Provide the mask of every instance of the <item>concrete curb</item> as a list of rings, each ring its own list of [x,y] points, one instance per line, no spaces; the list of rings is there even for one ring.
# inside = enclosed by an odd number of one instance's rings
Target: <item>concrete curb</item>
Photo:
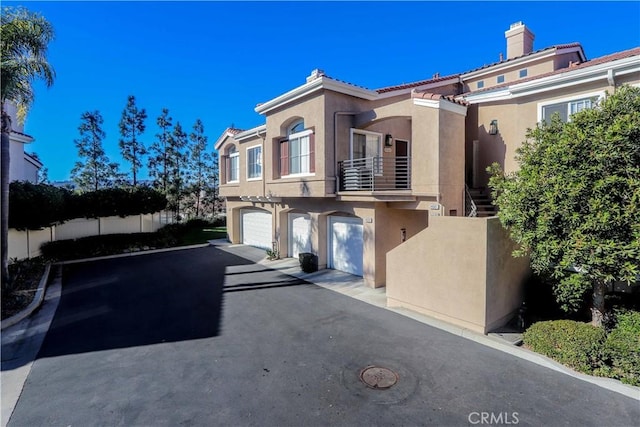
[[[68,265],[87,262],[103,260],[122,258],[135,256],[146,255],[165,252],[169,252],[181,250],[194,249],[206,247],[212,245],[209,243],[205,243],[201,244],[166,248],[132,252],[119,254],[88,258],[64,261],[61,261],[54,264],[59,265]]]
[[[37,309],[38,309],[43,302],[51,268],[51,264],[49,263],[45,266],[45,270],[41,278],[35,295],[31,303],[22,311],[6,319],[1,322],[0,331],[16,324],[29,316]]]

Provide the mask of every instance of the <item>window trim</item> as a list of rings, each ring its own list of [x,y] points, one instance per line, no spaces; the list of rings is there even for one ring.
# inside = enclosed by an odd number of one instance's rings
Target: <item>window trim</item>
[[[496,82],[497,84],[501,84],[505,82],[505,75],[503,74],[496,76]]]
[[[603,89],[603,91],[592,92],[581,94],[575,94],[573,95],[546,101],[540,102],[537,105],[537,124],[544,120],[543,115],[543,108],[550,105],[566,103],[568,104],[571,102],[578,101],[590,98],[597,98],[595,102],[597,103],[603,100],[606,93]],[[570,115],[568,112],[567,117],[570,122]]]
[[[227,179],[227,183],[239,183],[239,174],[240,170],[239,165],[240,167],[239,156],[239,151],[236,150],[228,154],[229,162],[228,175]],[[231,179],[232,172],[232,167],[231,163],[233,158],[237,158],[237,163],[238,167],[237,176],[235,180]]]
[[[484,80],[479,80],[481,81],[476,82],[477,89],[483,89],[484,87]]]
[[[372,157],[377,157],[380,159],[378,164],[374,164],[374,176],[383,176],[383,165],[382,165],[384,153],[383,148],[383,134],[378,132],[364,130],[356,128],[350,128],[350,142],[349,159],[354,161],[353,154],[353,135],[356,134],[369,135],[373,135],[378,137],[378,155]]]
[[[296,133],[290,134],[289,133],[286,139],[286,142],[289,146],[289,151],[288,162],[292,161],[291,160],[290,149],[291,139],[297,139],[302,138],[307,136],[310,138],[314,133],[314,129],[308,128]],[[289,162],[289,173],[285,175],[280,176],[281,179],[312,176],[315,176],[315,172],[310,172],[290,173],[291,168],[291,164]],[[291,124],[288,128],[287,132],[299,123],[304,123],[303,120],[298,120]],[[311,170],[311,157],[309,151],[307,169]],[[309,139],[309,145],[311,142]]]
[[[258,181],[263,179],[263,152],[261,143],[256,145],[250,146],[246,148],[246,160],[247,164],[246,171],[246,177],[247,181]],[[260,175],[256,177],[249,177],[250,171],[250,166],[249,162],[250,160],[249,151],[257,149],[258,147],[260,150],[260,155],[258,159],[259,164],[260,168]]]
[[[528,77],[528,70],[527,68],[523,68],[518,71],[518,74],[519,78],[524,78]]]

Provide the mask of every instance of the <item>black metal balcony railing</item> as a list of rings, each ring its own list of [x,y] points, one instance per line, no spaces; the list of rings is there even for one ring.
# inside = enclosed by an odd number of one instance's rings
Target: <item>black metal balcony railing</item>
[[[340,178],[339,191],[367,191],[390,190],[407,190],[411,188],[411,161],[411,157],[371,157],[367,158],[339,161]]]

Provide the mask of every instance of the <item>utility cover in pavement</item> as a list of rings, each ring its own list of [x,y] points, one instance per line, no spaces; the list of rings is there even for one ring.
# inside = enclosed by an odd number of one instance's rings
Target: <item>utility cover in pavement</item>
[[[386,368],[373,366],[370,366],[361,371],[360,378],[368,387],[376,389],[387,389],[396,384],[398,377],[396,373]]]

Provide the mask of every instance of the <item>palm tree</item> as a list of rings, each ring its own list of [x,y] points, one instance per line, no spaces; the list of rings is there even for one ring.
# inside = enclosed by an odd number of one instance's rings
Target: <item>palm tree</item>
[[[46,56],[48,45],[55,35],[52,25],[42,16],[23,8],[3,7],[0,19],[0,31],[1,61],[0,70],[2,116],[1,137],[1,218],[2,286],[5,290],[9,289],[10,279],[8,272],[8,243],[9,180],[11,120],[5,109],[5,102],[10,101],[15,103],[18,107],[19,117],[23,119],[28,108],[32,103],[34,98],[32,83],[37,79],[43,79],[48,86],[53,85],[54,75],[54,70],[48,62]]]

